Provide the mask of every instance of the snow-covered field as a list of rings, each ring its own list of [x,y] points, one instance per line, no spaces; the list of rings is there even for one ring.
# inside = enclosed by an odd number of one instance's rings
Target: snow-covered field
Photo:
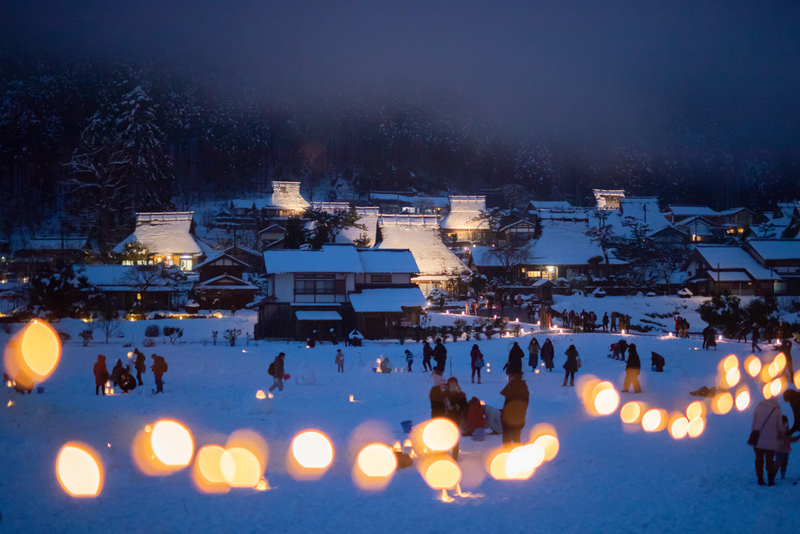
[[[558,456],[538,469],[530,480],[509,482],[471,476],[462,487],[473,495],[445,504],[413,468],[398,470],[387,489],[375,493],[357,489],[351,478],[352,457],[348,455],[349,438],[356,427],[372,420],[384,425],[387,441],[402,440],[401,420],[420,422],[430,417],[428,393],[433,381],[421,371],[421,346],[414,343],[366,342],[362,348],[344,347],[346,373],[336,374],[334,348],[328,343],[309,350],[299,342],[263,342],[225,346],[221,330],[235,326],[251,332],[254,314],[239,312],[234,318],[157,321],[186,328],[182,345],[162,344],[143,352],[162,354],[168,363],[164,395],[152,396],[153,377],[148,368],[144,385],[127,396],[95,397],[92,366],[99,352],[108,356],[109,369],[130,350],[122,345],[133,340],[140,349],[146,322],[127,323],[125,337],[83,348],[75,339],[82,325],[68,320],[53,326],[74,336],[64,347],[59,367],[44,385],[45,393],[22,396],[5,387],[0,400],[0,509],[3,531],[22,532],[482,532],[573,531],[632,532],[722,532],[791,531],[800,521],[800,487],[791,484],[800,474],[797,456],[791,456],[788,477],[773,488],[756,486],[752,450],[746,443],[753,409],[709,416],[702,436],[675,441],[667,432],[649,433],[624,427],[618,412],[606,417],[588,417],[575,388],[562,388],[564,349],[575,343],[584,363],[579,375],[592,374],[621,386],[624,364],[607,358],[609,344],[620,337],[606,334],[551,335],[556,351],[556,371],[524,374],[531,392],[525,432],[538,422],[552,423],[561,442]],[[223,444],[232,431],[249,427],[265,438],[271,450],[266,475],[270,491],[235,489],[224,495],[205,495],[194,488],[188,468],[167,477],[146,477],[133,466],[129,451],[135,432],[164,416],[177,419],[192,430],[197,448],[208,443]],[[656,336],[626,336],[637,344],[643,363],[641,395],[621,397],[678,412],[696,399],[687,392],[714,384],[718,362],[729,353],[747,357],[749,343],[721,342],[715,351],[702,351],[700,340]],[[103,491],[96,499],[74,499],[62,490],[55,476],[54,462],[62,444],[72,440],[84,441],[100,452],[106,475]],[[447,342],[452,371],[467,394],[500,408],[505,377],[500,373],[513,339],[497,338],[477,342],[491,367],[480,385],[470,383],[468,353],[474,341]],[[327,433],[337,450],[334,465],[319,481],[294,481],[283,465],[288,444],[297,432],[311,427]],[[266,368],[279,351],[286,352],[286,371],[294,376],[274,399],[274,411],[267,415],[251,415],[256,391],[272,384]],[[499,435],[488,435],[483,443],[462,437],[460,463],[466,466],[500,444]],[[371,368],[378,355],[389,356],[396,367],[404,367],[402,353],[408,347],[415,353],[414,373],[375,374]],[[667,357],[664,374],[649,371],[649,356],[652,349]],[[592,300],[594,311],[618,309],[623,299]],[[316,373],[315,386],[295,383],[307,363]],[[211,329],[221,331],[216,347],[211,345]],[[752,379],[746,378],[757,402],[761,397]],[[766,349],[760,359],[770,361],[776,351]],[[555,307],[590,307],[561,301]],[[639,315],[644,303],[630,305]],[[682,312],[691,321],[692,306]]]

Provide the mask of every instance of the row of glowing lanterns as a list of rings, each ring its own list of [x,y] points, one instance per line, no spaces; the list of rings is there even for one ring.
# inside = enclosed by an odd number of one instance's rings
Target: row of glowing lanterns
[[[424,481],[433,489],[441,491],[441,500],[453,500],[446,492],[453,489],[461,496],[470,496],[461,492],[462,479],[466,479],[471,487],[477,486],[487,474],[496,480],[524,480],[530,478],[538,467],[557,456],[559,445],[555,430],[550,424],[540,424],[533,428],[528,443],[494,450],[487,455],[482,466],[469,461],[458,463],[447,453],[457,445],[460,433],[458,427],[449,419],[435,418],[413,427],[409,439],[392,445],[367,439],[369,432],[355,433],[348,450],[354,457],[351,473],[354,483],[363,490],[372,491],[382,490],[389,484],[398,468],[398,452],[408,451]],[[264,491],[271,489],[264,475],[269,461],[269,448],[265,439],[252,430],[238,430],[231,434],[224,445],[216,444],[205,445],[195,452],[195,442],[191,431],[183,424],[175,420],[163,419],[141,429],[134,438],[131,448],[131,456],[136,467],[146,476],[166,476],[191,467],[191,478],[198,491],[211,494],[226,493],[233,488],[246,488]],[[64,491],[74,497],[96,497],[102,492],[105,476],[100,454],[90,446],[79,442],[68,442],[61,448],[56,461],[56,476]],[[295,480],[317,480],[324,476],[334,462],[335,450],[329,437],[317,430],[306,430],[296,435],[289,446],[285,461],[286,470]]]

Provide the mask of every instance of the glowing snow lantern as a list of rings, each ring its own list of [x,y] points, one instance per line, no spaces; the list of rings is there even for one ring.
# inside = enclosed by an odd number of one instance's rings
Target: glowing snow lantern
[[[645,413],[646,407],[642,402],[632,401],[625,404],[620,411],[620,417],[623,423],[630,424],[637,424],[640,422],[643,415]]]
[[[443,452],[448,451],[454,448],[458,442],[460,433],[458,427],[450,419],[444,418],[435,418],[425,424],[421,434],[421,439],[423,444],[426,449],[434,452]]]
[[[258,491],[266,491],[270,489],[268,481],[264,478],[262,477],[257,483],[254,489]]]
[[[745,360],[745,368],[748,374],[752,377],[756,377],[761,370],[761,362],[756,356],[752,355]]]
[[[21,332],[14,336],[7,346],[4,352],[4,360],[6,372],[16,383],[28,388],[33,387],[34,383],[40,383],[49,377],[55,369],[59,362],[61,354],[61,342],[59,336],[51,326],[42,320],[34,320],[25,327]]]
[[[260,400],[266,399],[266,395],[264,391],[262,390],[258,390],[256,394],[256,398]]]
[[[192,436],[189,430],[179,422],[171,420],[160,420],[154,425],[151,436],[153,451],[158,459],[166,465],[181,468],[188,466],[191,461],[194,451],[194,444]]]
[[[94,497],[100,494],[103,486],[104,476],[102,464],[97,453],[90,447],[84,444],[76,442],[69,442],[61,448],[56,461],[56,475],[63,490],[73,497]]]
[[[667,415],[665,410],[659,409],[649,409],[644,415],[641,422],[643,429],[647,432],[657,432],[663,430],[667,423]]]
[[[673,417],[669,424],[669,432],[672,437],[677,440],[683,439],[687,434],[689,430],[689,420],[682,415],[678,414],[677,416]]]
[[[220,471],[225,482],[234,488],[254,488],[261,478],[263,468],[257,458],[253,451],[243,447],[228,447],[223,452],[220,459]]]
[[[353,468],[352,475],[354,481],[359,488],[372,491],[384,489],[388,485],[397,469],[398,465],[397,457],[393,449],[382,443],[373,443],[364,447],[358,454]]]
[[[735,405],[738,411],[742,411],[748,408],[751,399],[749,389],[745,386],[741,386],[737,391],[735,397]]]
[[[593,405],[596,412],[600,415],[608,415],[614,412],[617,408],[619,406],[620,398],[618,393],[610,382],[602,382],[595,386],[592,393],[593,399]]]
[[[193,482],[200,491],[207,493],[225,493],[230,490],[230,486],[223,476],[221,468],[222,458],[226,452],[224,448],[218,445],[208,445],[199,449],[196,455],[192,473]]]
[[[534,444],[529,444],[516,447],[510,451],[506,463],[506,472],[510,479],[527,479],[532,476],[536,468],[540,466],[544,461],[545,457],[545,451],[541,446]]]
[[[712,411],[717,414],[726,414],[730,412],[734,404],[734,400],[732,395],[728,392],[724,392],[718,394],[714,396],[711,403]]]
[[[428,461],[421,462],[421,473],[425,481],[431,488],[442,491],[441,498],[444,502],[451,502],[452,500],[447,494],[447,490],[456,488],[461,480],[462,474],[460,467],[451,457],[443,455],[438,455]]]
[[[329,438],[322,432],[315,430],[307,430],[296,435],[292,441],[287,457],[287,466],[290,472],[296,479],[315,480],[321,478],[328,470],[334,460],[334,448]]]
[[[507,472],[506,467],[509,454],[509,451],[501,449],[489,456],[487,464],[487,470],[490,476],[497,480],[509,480],[510,478]]]
[[[688,432],[689,437],[693,438],[697,437],[703,433],[705,426],[705,421],[703,417],[696,417],[689,421]]]

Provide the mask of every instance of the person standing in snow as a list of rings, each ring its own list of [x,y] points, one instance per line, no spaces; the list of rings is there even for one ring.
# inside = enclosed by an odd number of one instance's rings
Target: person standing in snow
[[[446,383],[439,372],[438,373],[438,368],[431,372],[434,379],[434,384],[430,391],[429,396],[431,408],[431,418],[444,417],[446,412],[445,411]]]
[[[142,373],[146,373],[146,358],[144,354],[140,351],[138,349],[134,349],[134,353],[136,354],[136,358],[134,363],[134,367],[137,372],[137,376],[136,376],[139,386],[143,386],[142,377],[141,379]]]
[[[765,460],[768,477],[767,481],[769,486],[774,486],[774,481],[777,470],[774,460],[775,451],[779,449],[784,435],[783,430],[781,409],[776,396],[760,401],[754,410],[751,431],[759,430],[758,440],[754,446],[755,458],[755,467],[758,485],[765,485],[763,471]]]
[[[517,373],[510,376],[508,384],[503,389],[500,393],[505,399],[501,417],[503,433],[502,440],[503,444],[514,443],[521,443],[521,432],[525,425],[526,415],[529,399],[529,391],[526,383],[523,379],[522,373]]]
[[[337,366],[337,372],[342,373],[344,372],[344,354],[343,354],[341,349],[337,349],[337,351],[335,357],[335,362]]]
[[[541,356],[542,360],[545,364],[546,370],[552,372],[554,365],[554,348],[550,339],[547,337],[541,349]]]
[[[754,322],[752,326],[752,332],[751,351],[755,352],[757,350],[760,354],[761,350],[758,345],[759,337],[759,326]]]
[[[163,382],[162,378],[164,373],[169,369],[163,357],[152,353],[151,357],[154,361],[151,367],[154,377],[156,388],[153,394],[164,393],[163,388]]]
[[[461,433],[463,425],[463,419],[465,418],[469,405],[465,393],[461,390],[456,377],[450,377],[447,381],[447,387],[444,400],[445,408],[445,416],[452,421],[459,429],[459,434]],[[457,442],[452,452],[454,460],[458,460],[459,448]]]
[[[635,393],[641,393],[641,387],[638,379],[641,369],[641,364],[635,344],[631,344],[628,348],[628,358],[626,366],[626,373],[622,390],[622,392],[628,392],[631,385],[633,385]]]
[[[433,359],[437,364],[436,368],[441,372],[438,374],[443,374],[445,369],[445,365],[447,358],[447,350],[444,346],[441,339],[437,337],[435,346],[433,349]]]
[[[610,326],[609,333],[613,332],[617,332],[617,314],[616,312],[612,312],[610,320]]]
[[[481,382],[481,369],[484,363],[483,356],[477,344],[474,344],[472,348],[470,353],[471,363],[471,373],[472,383],[475,383],[475,376],[477,372],[478,384],[482,383]]]
[[[106,364],[106,356],[99,354],[93,368],[93,372],[95,377],[96,389],[96,395],[100,395],[100,391],[102,390],[102,395],[106,396],[104,385],[110,376]]]
[[[781,440],[779,448],[775,451],[775,470],[781,472],[781,479],[785,479],[785,475],[788,467],[789,454],[791,451],[791,443],[796,442],[800,440],[800,436],[792,438],[789,434],[788,418],[784,415],[781,416],[783,431],[783,437]]]
[[[408,368],[407,367],[408,372],[412,372],[412,366],[414,359],[412,352],[406,348],[405,352],[405,356]]]
[[[270,366],[272,370],[271,374],[274,382],[272,386],[270,386],[269,391],[273,391],[276,387],[279,391],[283,391],[283,380],[285,369],[284,367],[285,353],[281,351],[278,356],[274,360]]]
[[[509,376],[522,372],[522,360],[525,354],[515,341],[508,355],[508,360],[504,367],[504,369]]]
[[[606,312],[603,317],[602,320],[602,327],[604,332],[606,332],[609,324],[609,320],[608,313]]]
[[[793,424],[787,433],[790,435],[796,432],[800,431],[800,392],[792,389],[787,389],[783,394],[784,401],[788,403],[793,413]]]
[[[423,343],[423,347],[422,351],[423,355],[423,371],[432,371],[433,369],[430,362],[433,355],[433,350],[430,346],[429,342],[426,339]]]
[[[783,339],[780,346],[776,349],[781,353],[783,353],[786,358],[786,363],[785,372],[786,372],[788,381],[792,382],[794,374],[793,363],[791,353],[792,342],[787,339]]]
[[[566,387],[569,378],[569,386],[574,386],[574,376],[578,369],[578,358],[579,354],[574,345],[571,345],[565,352],[567,359],[562,367],[565,369],[565,376],[562,387]]]
[[[540,350],[540,346],[538,340],[535,336],[532,336],[528,346],[528,350],[529,356],[528,364],[534,371],[538,365],[539,354]]]

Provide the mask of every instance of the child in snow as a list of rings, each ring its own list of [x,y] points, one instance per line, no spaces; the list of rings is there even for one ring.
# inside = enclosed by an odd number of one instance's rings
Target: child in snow
[[[412,352],[406,348],[405,353],[406,360],[408,367],[408,372],[412,372],[412,365],[414,360]]]
[[[273,377],[274,382],[268,391],[273,391],[276,387],[279,391],[283,391],[283,379],[285,370],[284,365],[285,353],[281,352],[270,365],[268,371]]]
[[[344,355],[341,350],[342,349],[337,349],[337,352],[335,356],[335,362],[337,366],[337,372],[341,372],[342,373],[344,372],[343,368],[344,364]]]
[[[95,377],[96,389],[96,395],[99,395],[101,390],[103,395],[105,396],[105,389],[103,386],[110,376],[106,365],[106,358],[103,354],[98,355],[96,363],[94,364],[93,371]]]

